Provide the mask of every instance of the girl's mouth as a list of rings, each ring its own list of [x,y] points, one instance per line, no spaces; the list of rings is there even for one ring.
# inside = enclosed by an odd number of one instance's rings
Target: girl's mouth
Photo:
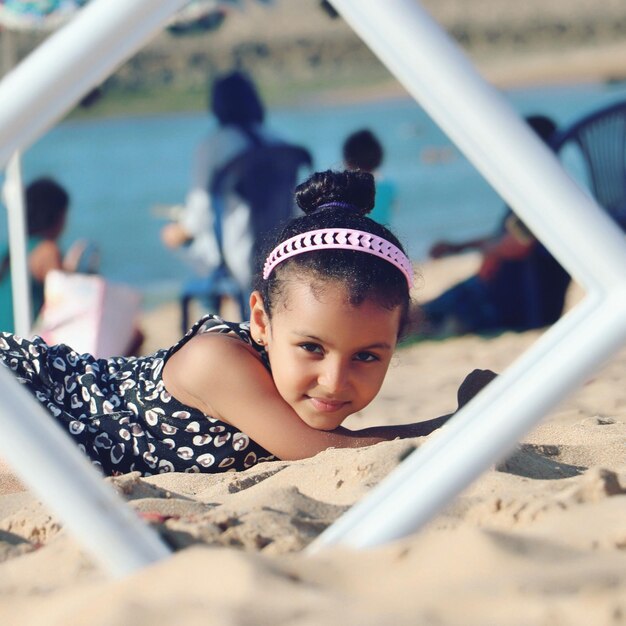
[[[345,401],[325,399],[321,398],[309,397],[310,400],[316,411],[323,413],[331,413],[336,411],[344,407],[349,402]]]

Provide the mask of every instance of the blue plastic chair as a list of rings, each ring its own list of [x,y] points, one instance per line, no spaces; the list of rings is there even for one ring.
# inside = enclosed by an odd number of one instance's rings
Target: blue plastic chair
[[[580,181],[587,186],[592,196],[622,228],[626,230],[626,102],[618,102],[589,113],[562,130],[556,133],[550,144],[563,161],[573,157],[582,166],[584,179]],[[524,267],[523,274],[517,280],[505,279],[509,283],[523,287],[523,293],[536,295],[524,299],[524,306],[515,314],[524,316],[523,327],[534,328],[552,324],[561,316],[567,289],[571,281],[570,276],[542,244],[538,241]]]
[[[589,189],[595,199],[622,227],[626,229],[626,102],[617,102],[584,116],[569,127],[558,133],[553,143],[555,150],[563,157],[566,150],[577,152],[583,164]]]
[[[263,239],[294,214],[294,192],[300,168],[313,166],[310,153],[302,147],[286,144],[264,144],[254,146],[232,160],[214,174],[210,190],[215,217],[215,230],[221,258],[225,259],[222,253],[222,229],[225,201],[229,194],[236,193],[249,205],[251,214],[251,226],[255,244],[253,254],[254,258]],[[236,281],[224,260],[208,277],[190,279],[185,285],[181,297],[181,318],[183,334],[189,329],[189,308],[192,301],[197,298],[210,310],[218,312],[220,299],[227,295],[238,303],[242,321],[249,317],[248,305],[250,285],[242,285]]]

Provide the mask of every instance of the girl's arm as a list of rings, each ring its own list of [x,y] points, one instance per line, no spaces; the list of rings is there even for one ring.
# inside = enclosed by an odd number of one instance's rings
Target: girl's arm
[[[295,460],[310,457],[328,448],[362,447],[388,440],[426,435],[443,424],[449,416],[417,424],[377,427],[356,431],[340,428],[333,431],[316,430],[305,424],[278,393],[271,376],[251,347],[237,339],[223,335],[202,335],[191,340],[168,360],[163,375],[167,390],[178,400],[236,427],[268,451],[283,460]]]
[[[398,425],[378,426],[355,430],[350,430],[343,427],[340,427],[333,432],[357,441],[375,438],[380,441],[425,436],[444,425],[454,414],[454,413],[421,422]],[[359,447],[362,445],[371,445],[367,443],[362,443],[352,447]]]
[[[346,436],[358,439],[362,437],[380,437],[384,439],[405,438],[425,436],[444,425],[455,413],[444,415],[444,416],[421,422],[411,424],[373,427],[355,431],[351,431],[341,427],[334,432],[340,431]],[[464,406],[484,387],[497,376],[493,371],[476,369],[466,376],[458,390],[457,395],[458,406],[456,412]]]

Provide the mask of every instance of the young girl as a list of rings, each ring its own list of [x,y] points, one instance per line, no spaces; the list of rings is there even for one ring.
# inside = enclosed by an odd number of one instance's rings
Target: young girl
[[[306,458],[330,447],[360,447],[395,438],[425,435],[445,422],[446,417],[416,424],[348,430],[340,426],[346,417],[366,407],[379,392],[408,312],[413,270],[397,239],[384,227],[364,215],[374,206],[374,180],[369,173],[331,171],[316,174],[296,189],[296,199],[305,214],[288,223],[271,247],[250,299],[251,322],[233,325],[215,316],[202,317],[178,344],[147,357],[100,359],[77,353],[66,345],[48,346],[39,337],[29,342],[7,333],[0,335],[0,359],[51,413],[89,457],[108,476],[137,470],[146,475],[171,471],[216,472],[245,469],[263,460]]]

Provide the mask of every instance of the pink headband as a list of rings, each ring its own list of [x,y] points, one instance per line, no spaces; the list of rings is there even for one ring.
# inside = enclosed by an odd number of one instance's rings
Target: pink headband
[[[396,246],[385,239],[364,231],[338,228],[337,229],[327,228],[306,232],[290,238],[278,245],[268,256],[264,265],[263,278],[267,279],[278,264],[291,257],[300,254],[317,250],[334,249],[352,250],[374,255],[387,261],[399,269],[404,275],[410,290],[413,284],[413,267],[407,256]]]

